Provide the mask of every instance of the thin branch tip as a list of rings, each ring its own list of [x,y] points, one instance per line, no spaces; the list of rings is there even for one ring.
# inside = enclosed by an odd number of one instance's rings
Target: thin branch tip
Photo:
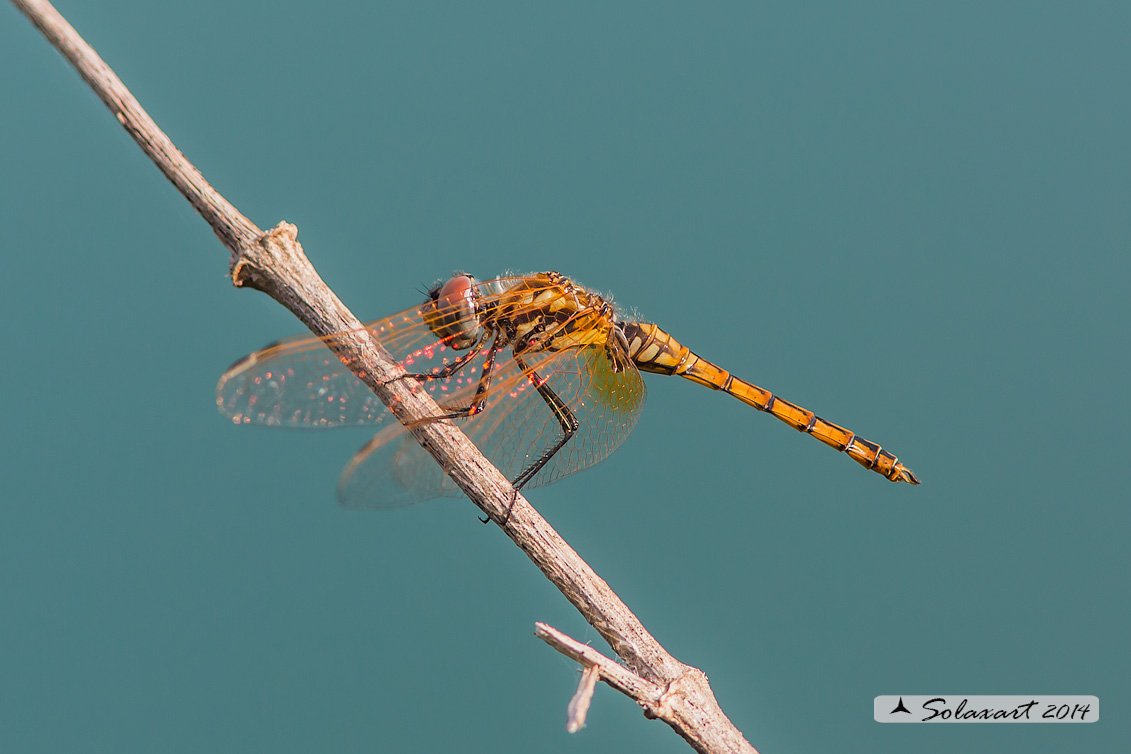
[[[588,665],[583,670],[580,678],[578,687],[567,708],[567,733],[576,733],[584,727],[587,715],[595,690],[596,684],[600,677],[600,671],[598,665]]]

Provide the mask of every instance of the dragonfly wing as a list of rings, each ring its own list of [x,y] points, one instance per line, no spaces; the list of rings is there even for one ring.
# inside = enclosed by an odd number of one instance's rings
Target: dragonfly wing
[[[308,334],[282,339],[237,361],[222,376],[215,390],[218,410],[235,423],[298,428],[318,428],[382,424],[393,420],[387,409],[365,384],[361,382],[326,345],[332,338],[320,338]],[[424,322],[420,306],[365,325],[388,352],[410,372],[421,372],[445,364],[461,355],[439,341]],[[480,283],[480,297],[485,300],[501,294],[523,278],[509,277]]]
[[[525,486],[535,487],[551,483],[604,460],[622,444],[637,423],[646,398],[646,388],[638,370],[629,363],[615,371],[603,349],[593,347],[523,356],[527,366],[567,405],[580,425],[575,434]],[[511,357],[508,361],[513,374],[510,391],[492,396],[496,399],[466,431],[479,448],[512,480],[538,460],[544,452],[564,435],[564,429],[535,387],[532,377],[525,376]]]
[[[382,424],[396,421],[377,397],[327,346],[328,338],[301,336],[279,341],[238,361],[224,373],[217,386],[216,398],[219,411],[236,423],[299,428],[320,428]],[[377,340],[412,372],[412,362],[428,353],[427,361],[438,365],[458,358],[459,353],[439,342],[420,318],[418,310],[412,309],[387,319],[365,324]]]
[[[513,480],[562,437],[564,429],[534,385],[534,378],[541,379],[569,407],[580,424],[577,433],[525,486],[533,487],[551,483],[605,459],[624,441],[635,426],[647,394],[640,372],[627,362],[614,367],[601,347],[528,354],[523,358],[533,374],[524,373],[509,351],[499,356],[481,413],[454,421],[505,476]],[[401,507],[437,497],[463,494],[407,431],[400,427],[382,431],[360,450],[344,471],[339,486],[339,500],[348,507],[377,508]],[[421,383],[446,409],[469,406],[475,394],[486,353],[484,348],[463,371],[446,379]]]
[[[339,481],[338,500],[347,507],[384,509],[405,507],[440,497],[455,497],[463,494],[430,455],[420,446],[415,437],[397,422],[382,429],[354,456],[344,469]]]
[[[216,395],[219,411],[236,423],[299,428],[374,426],[380,429],[345,468],[339,486],[339,498],[346,506],[387,508],[408,505],[441,496],[461,496],[461,492],[364,383],[355,376],[327,346],[329,339],[306,335],[281,340],[236,362],[219,380]],[[526,364],[570,407],[580,424],[578,431],[526,486],[544,485],[603,460],[624,441],[638,419],[647,392],[639,373],[630,361],[614,366],[603,348],[589,347],[525,354]],[[513,480],[563,435],[560,424],[510,352],[500,352],[482,413],[457,421],[485,455]],[[364,325],[407,371],[414,374],[435,373],[470,353],[451,348],[433,334],[424,321],[421,307]],[[481,376],[487,349],[485,345],[460,369],[446,378],[408,382],[417,389],[428,390],[440,405],[449,409],[470,406]],[[521,284],[534,291],[527,276],[512,276],[479,283],[479,298],[485,305]]]

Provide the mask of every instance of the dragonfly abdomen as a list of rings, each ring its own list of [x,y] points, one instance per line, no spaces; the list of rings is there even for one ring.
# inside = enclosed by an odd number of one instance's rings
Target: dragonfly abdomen
[[[629,345],[629,355],[641,371],[680,376],[702,385],[727,393],[761,411],[767,412],[801,432],[812,435],[825,444],[847,454],[864,467],[881,474],[890,480],[919,484],[917,477],[894,456],[879,445],[857,436],[854,432],[816,416],[813,412],[779,398],[771,392],[743,380],[694,353],[656,325],[641,323],[626,323],[621,326]]]

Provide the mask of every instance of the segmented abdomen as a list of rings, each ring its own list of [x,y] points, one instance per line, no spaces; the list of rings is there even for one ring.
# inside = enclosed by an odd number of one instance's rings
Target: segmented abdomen
[[[827,445],[848,454],[853,460],[893,481],[920,484],[918,478],[893,455],[878,445],[858,436],[852,431],[818,417],[812,412],[775,396],[771,392],[736,377],[684,347],[664,330],[653,324],[629,323],[620,325],[629,343],[629,355],[641,371],[680,376],[714,389],[723,391],[760,410],[767,412],[798,430],[811,435]]]

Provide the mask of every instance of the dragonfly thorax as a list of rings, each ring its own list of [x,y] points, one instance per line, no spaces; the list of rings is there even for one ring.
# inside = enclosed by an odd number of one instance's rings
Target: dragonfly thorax
[[[421,309],[422,317],[433,333],[451,347],[458,350],[471,348],[483,338],[483,326],[480,320],[478,282],[472,275],[460,273],[441,283],[436,284],[429,292],[429,298]]]

